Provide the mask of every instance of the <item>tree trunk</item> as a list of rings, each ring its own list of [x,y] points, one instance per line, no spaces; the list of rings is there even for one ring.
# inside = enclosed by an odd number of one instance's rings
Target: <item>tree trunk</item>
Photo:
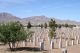
[[[11,43],[9,41],[9,46],[10,50],[12,50]]]
[[[15,48],[15,42],[12,42],[12,48]]]
[[[19,41],[17,41],[16,45],[17,43],[16,48],[20,47],[19,46]]]
[[[9,47],[11,51],[15,48],[15,42],[9,42]]]

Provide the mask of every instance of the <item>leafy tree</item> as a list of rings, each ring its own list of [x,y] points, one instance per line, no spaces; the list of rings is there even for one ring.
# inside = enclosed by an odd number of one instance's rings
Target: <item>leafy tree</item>
[[[29,21],[27,27],[29,30],[32,26],[30,22]]]
[[[55,36],[56,25],[57,27],[55,20],[51,19],[51,21],[49,21],[49,28],[50,26],[49,35],[51,39]]]
[[[43,24],[41,24],[40,27],[43,28]]]
[[[76,27],[76,25],[71,25],[67,26],[70,28]]]
[[[56,24],[55,20],[51,19],[51,21],[49,21],[49,26],[54,32],[56,28]]]
[[[62,27],[61,24],[58,24],[58,28],[61,28]]]
[[[0,27],[0,41],[6,44],[8,43],[10,48],[11,49],[15,47],[15,43],[18,41],[21,41],[26,40],[31,33],[29,35],[29,32],[25,31],[22,25],[23,24],[21,24],[18,22],[12,22],[5,24],[1,24]],[[12,43],[12,47],[11,45]]]
[[[63,25],[66,27],[69,27],[69,25],[67,24]]]
[[[45,23],[44,26],[44,28],[47,28],[47,23]]]
[[[39,27],[41,27],[40,23],[38,26]]]
[[[54,31],[50,30],[49,31],[49,37],[52,39],[54,35]]]

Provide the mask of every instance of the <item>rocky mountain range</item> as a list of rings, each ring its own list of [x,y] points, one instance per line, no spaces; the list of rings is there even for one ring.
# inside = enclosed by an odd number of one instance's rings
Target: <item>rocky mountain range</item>
[[[1,24],[3,21],[4,23],[7,22],[13,21],[17,21],[21,20],[21,19],[17,17],[12,15],[13,14],[2,12],[4,13],[0,13],[0,20]]]
[[[49,17],[43,16],[34,16],[28,17],[21,19],[20,18],[13,15],[9,13],[3,12],[1,13],[0,14],[0,23],[4,22],[4,23],[12,21],[19,21],[23,24],[26,25],[29,21],[34,25],[44,24],[45,22],[48,23],[48,20],[49,22],[51,18],[47,18]],[[69,24],[80,25],[80,22],[73,21],[69,20],[61,20],[54,18],[51,19],[54,19],[55,20],[57,24],[65,24],[65,23]]]

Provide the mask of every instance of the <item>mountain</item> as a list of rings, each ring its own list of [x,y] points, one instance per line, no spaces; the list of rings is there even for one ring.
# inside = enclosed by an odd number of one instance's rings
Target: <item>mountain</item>
[[[23,20],[26,21],[26,25],[29,21],[34,25],[44,24],[45,22],[48,23],[51,19],[55,20],[57,24],[66,24],[67,22],[67,24],[80,25],[80,22],[73,21],[69,20],[62,20],[54,18],[49,18],[45,16],[31,16],[33,17],[28,17]]]
[[[41,15],[43,16],[34,16],[28,17],[21,19],[20,18],[13,15],[9,13],[3,12],[4,13],[0,13],[0,23],[4,22],[4,23],[12,21],[20,21],[23,25],[27,25],[28,22],[31,22],[32,25],[36,25],[43,24],[46,22],[47,24],[49,22],[51,18],[45,17],[47,16]],[[52,19],[56,21],[57,24],[65,24],[65,23],[69,24],[80,25],[80,22],[73,21],[69,20],[62,20],[54,18],[52,18]]]
[[[24,21],[26,21],[26,23],[30,22],[34,25],[37,25],[42,24],[46,22],[47,23],[50,19],[48,17],[44,16],[34,16],[30,17],[24,18]]]
[[[16,21],[20,21],[21,19],[17,17],[12,15],[12,14],[4,12],[3,12],[1,13],[0,14],[0,22],[4,22],[5,24],[5,22]]]

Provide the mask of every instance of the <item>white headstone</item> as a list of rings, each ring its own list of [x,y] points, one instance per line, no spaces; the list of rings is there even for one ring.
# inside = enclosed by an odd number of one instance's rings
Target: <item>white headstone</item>
[[[50,46],[51,51],[54,47],[54,42],[51,41]]]
[[[62,51],[62,53],[67,53],[67,49],[65,48],[63,48]]]
[[[80,38],[79,34],[78,36],[78,40]]]
[[[72,47],[74,44],[74,40],[72,40]]]
[[[57,37],[55,40],[57,44]]]
[[[78,34],[78,43],[79,45],[79,40],[80,36]]]
[[[62,46],[61,40],[60,38],[59,44],[59,48],[63,47]]]
[[[11,42],[10,44],[12,49],[12,47],[13,47]]]
[[[50,44],[50,48],[52,51],[52,40]]]
[[[33,48],[35,45],[35,35],[33,38]]]
[[[23,43],[23,47],[25,47],[25,41],[21,42]]]
[[[30,42],[31,44],[31,40],[30,38]]]
[[[75,37],[75,41],[77,39],[76,35]]]
[[[66,40],[66,48],[68,45],[68,40]]]
[[[38,37],[36,37],[36,41],[38,42]]]
[[[40,50],[44,50],[44,42],[40,42]]]
[[[43,42],[39,42],[39,45],[41,51],[41,43]]]
[[[79,40],[77,38],[77,46],[79,44]]]

